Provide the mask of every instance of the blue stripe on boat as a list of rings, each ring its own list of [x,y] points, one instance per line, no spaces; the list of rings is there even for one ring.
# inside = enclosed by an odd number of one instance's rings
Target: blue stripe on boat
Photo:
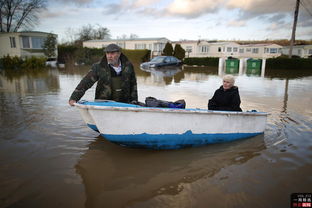
[[[96,125],[91,124],[87,124],[88,127],[95,131],[99,132],[99,131]]]
[[[219,143],[237,140],[252,137],[263,133],[264,132],[254,133],[237,133],[203,134],[194,134],[190,131],[188,131],[183,134],[160,134],[156,135],[143,133],[144,134],[126,135],[122,135],[100,134],[105,138],[110,141],[124,146],[144,148],[157,149],[177,149],[187,147],[201,146],[207,144]]]

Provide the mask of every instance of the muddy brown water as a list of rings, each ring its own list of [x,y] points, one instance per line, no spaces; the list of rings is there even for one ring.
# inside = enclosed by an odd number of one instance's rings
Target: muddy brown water
[[[110,143],[88,128],[82,120],[77,109],[68,106],[67,101],[74,88],[88,70],[88,66],[60,70],[55,69],[30,71],[0,71],[0,207],[164,207],[182,208],[201,207],[289,207],[291,193],[312,193],[312,71],[284,70],[266,70],[265,76],[240,74],[236,76],[236,85],[239,87],[243,110],[256,110],[270,113],[265,133],[256,137],[238,141],[195,148],[188,148],[179,150],[161,151],[127,148]],[[207,108],[207,103],[222,81],[216,68],[191,68],[144,71],[136,68],[140,102],[149,96],[165,100],[173,101],[184,98],[189,108]],[[94,99],[94,86],[85,95],[83,99]]]

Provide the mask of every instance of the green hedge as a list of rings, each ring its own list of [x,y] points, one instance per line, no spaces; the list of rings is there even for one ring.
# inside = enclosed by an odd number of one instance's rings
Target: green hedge
[[[31,58],[26,58],[23,62],[21,66],[24,69],[41,69],[46,67],[45,62],[46,62],[46,58],[40,57],[29,57]]]
[[[79,47],[72,45],[58,45],[58,57],[57,59],[58,63],[69,63],[69,62],[73,64],[75,59],[76,59],[76,54],[75,54]]]
[[[82,54],[83,52],[84,54],[84,59],[83,59],[77,62],[80,63],[84,63],[88,65],[90,65],[97,62],[102,58],[104,53],[103,54],[103,49],[93,48],[80,48]]]
[[[280,57],[276,58],[271,58],[266,60],[266,68],[269,69],[288,69],[292,70],[307,69],[312,70],[312,59],[310,58],[293,58]]]
[[[193,58],[185,58],[183,62],[185,63],[183,64],[191,65],[208,66],[218,66],[219,62],[219,58],[215,57],[207,57],[199,58],[195,57]]]
[[[140,63],[148,61],[150,59],[151,51],[146,49],[140,50],[129,50],[123,49],[122,51],[128,58],[133,64],[140,64]]]
[[[8,55],[1,58],[1,67],[5,69],[15,69],[13,70],[22,69],[39,69],[47,67],[45,66],[46,58],[42,57],[31,57],[24,59],[14,56],[12,57]]]
[[[90,65],[97,62],[103,57],[104,53],[102,48],[98,49],[99,48],[84,48],[76,46],[70,45],[59,45],[58,48],[58,62],[61,63],[72,64],[76,63],[80,64],[84,63],[85,64]],[[145,61],[149,60],[150,56],[150,50],[129,50],[123,49],[122,51],[129,59],[133,64],[138,64]]]
[[[21,67],[22,61],[23,60],[16,56],[13,56],[13,57],[8,55],[1,58],[2,66],[5,69],[20,69]]]

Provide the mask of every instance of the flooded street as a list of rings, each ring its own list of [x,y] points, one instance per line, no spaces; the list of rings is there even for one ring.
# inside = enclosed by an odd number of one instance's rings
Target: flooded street
[[[157,208],[222,207],[248,208],[253,207],[289,207],[291,193],[312,193],[312,70],[307,71],[267,70],[264,76],[240,74],[236,76],[236,84],[239,88],[243,111],[256,109],[270,113],[264,135],[228,143],[209,145],[203,147],[161,151],[125,148],[107,141],[86,126],[77,109],[68,105],[69,96],[89,68],[80,68],[61,70],[54,69],[25,72],[0,71],[0,207],[125,207],[138,208],[153,207]],[[171,101],[185,99],[187,108],[207,108],[208,101],[223,82],[217,68],[184,68],[180,70],[162,70],[142,71],[136,66],[139,100],[144,102],[145,97],[152,96],[159,99]],[[95,85],[81,99],[90,100],[94,99]]]

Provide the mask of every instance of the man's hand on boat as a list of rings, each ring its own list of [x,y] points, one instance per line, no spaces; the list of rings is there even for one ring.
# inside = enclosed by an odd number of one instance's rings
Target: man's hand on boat
[[[69,100],[69,105],[71,106],[75,106],[73,105],[77,102],[74,100]]]

